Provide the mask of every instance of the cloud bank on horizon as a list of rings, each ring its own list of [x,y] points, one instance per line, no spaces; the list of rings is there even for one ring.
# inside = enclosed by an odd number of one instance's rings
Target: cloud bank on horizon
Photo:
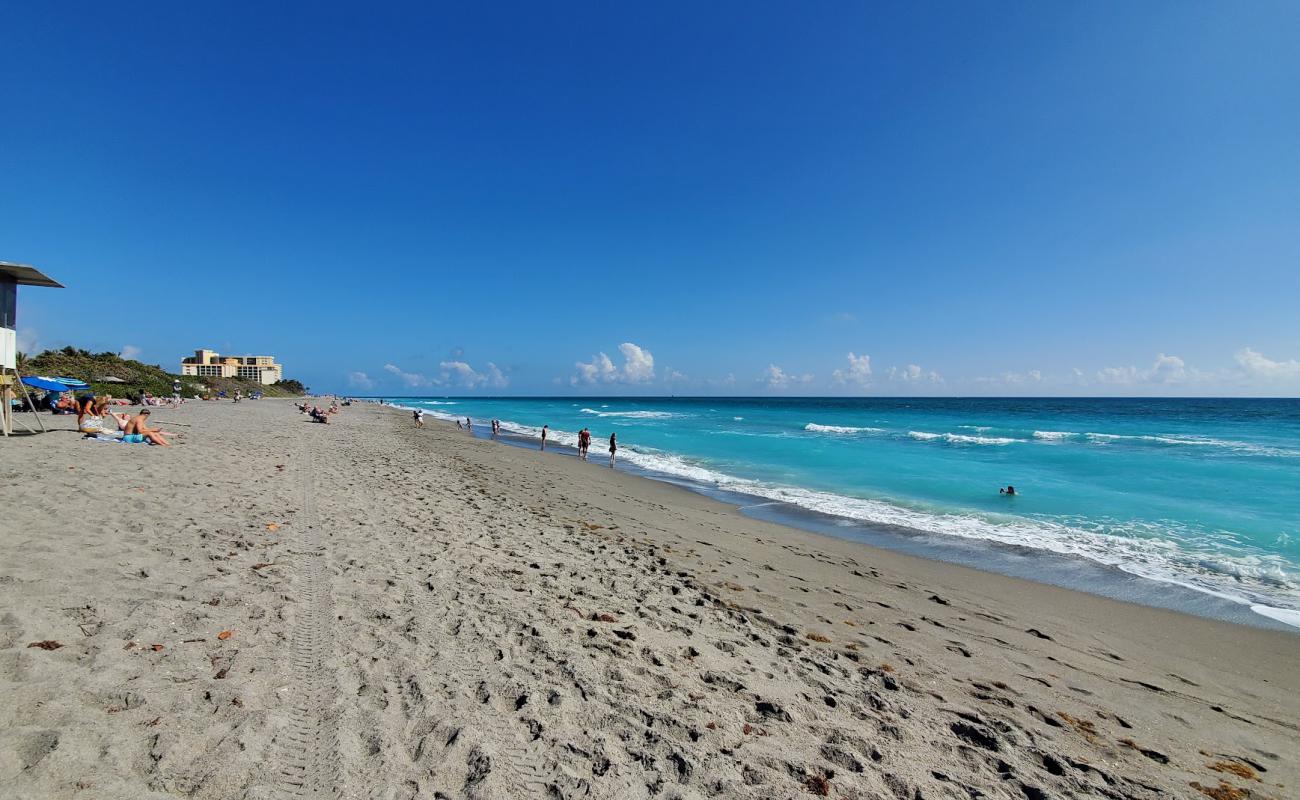
[[[871,354],[847,351],[844,364],[831,370],[829,379],[818,380],[816,373],[770,363],[747,382],[737,380],[735,369],[721,375],[694,378],[670,367],[656,374],[654,353],[645,346],[626,341],[617,347],[623,362],[618,364],[603,351],[573,365],[576,372],[550,380],[548,390],[558,386],[578,394],[652,394],[693,390],[701,394],[910,395],[1011,394],[1036,395],[1204,395],[1228,392],[1251,395],[1283,394],[1300,390],[1300,359],[1275,360],[1248,346],[1234,352],[1231,365],[1217,370],[1203,370],[1189,365],[1178,356],[1159,352],[1148,366],[1105,366],[1088,371],[1077,367],[1057,372],[1039,369],[1009,370],[993,375],[966,375],[950,378],[914,363],[892,365],[879,375],[873,370]],[[463,361],[442,361],[440,373],[433,376],[406,371],[388,362],[383,367],[384,377],[373,377],[362,371],[347,372],[344,383],[352,392],[395,388],[407,390],[507,389],[511,380],[492,361],[480,372]]]

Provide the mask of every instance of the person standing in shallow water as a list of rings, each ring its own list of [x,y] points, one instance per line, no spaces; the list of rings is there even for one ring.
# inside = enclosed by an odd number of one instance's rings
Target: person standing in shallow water
[[[544,451],[546,444],[548,433],[548,426],[544,425],[541,431],[541,447],[540,449]]]
[[[617,445],[616,433],[611,433],[609,441],[610,466],[611,470],[615,466]]]

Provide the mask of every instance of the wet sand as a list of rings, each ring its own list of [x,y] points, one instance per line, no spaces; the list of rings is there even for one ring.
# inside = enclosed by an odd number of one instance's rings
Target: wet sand
[[[0,796],[17,798],[290,797],[604,798],[1289,797],[1300,775],[1300,636],[1197,618],[908,556],[750,519],[727,506],[686,490],[566,457],[475,439],[435,420],[415,431],[404,413],[372,406],[347,408],[328,426],[309,423],[285,401],[192,404],[153,415],[188,434],[172,449],[80,441],[69,417],[44,417],[61,432],[0,441],[0,722]]]

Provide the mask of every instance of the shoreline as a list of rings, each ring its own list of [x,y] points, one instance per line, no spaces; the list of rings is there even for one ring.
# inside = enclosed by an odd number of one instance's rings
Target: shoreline
[[[1146,576],[1084,556],[984,539],[968,539],[902,526],[873,523],[816,511],[788,502],[726,489],[646,467],[625,459],[618,468],[631,475],[677,486],[728,505],[746,516],[830,538],[847,541],[1042,584],[1069,589],[1117,601],[1178,612],[1202,618],[1300,635],[1300,611],[1272,607],[1225,596],[1173,580]],[[538,450],[538,442],[518,432],[504,432],[494,441],[527,450]],[[575,446],[553,443],[547,452],[577,458]],[[395,398],[376,405],[407,412],[415,407],[396,404],[397,400],[418,398]],[[425,409],[431,421],[449,425],[455,420],[437,416],[446,413]],[[474,429],[474,438],[493,441],[480,424]],[[604,453],[597,451],[595,458],[599,462]]]
[[[1280,800],[1300,777],[1290,753],[1299,738],[1300,640],[1292,634],[1200,618],[908,555],[767,522],[681,486],[472,437],[446,424],[414,429],[406,415],[366,404],[345,409],[327,425],[310,424],[285,401],[194,403],[156,415],[188,432],[173,449],[81,441],[67,429],[0,445],[0,496],[17,523],[0,531],[0,690],[13,700],[0,710],[0,794],[17,798],[264,798],[306,787],[345,796],[442,797],[471,800],[505,797],[677,798],[1050,796],[1199,797],[1226,787]],[[46,465],[39,475],[21,467],[34,457]]]

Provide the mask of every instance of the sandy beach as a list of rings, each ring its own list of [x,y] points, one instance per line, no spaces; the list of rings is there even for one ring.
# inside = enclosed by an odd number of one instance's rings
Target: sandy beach
[[[43,417],[55,432],[0,441],[0,794],[7,798],[799,798],[1246,798],[1293,798],[1300,783],[1300,635],[1217,622],[898,554],[755,520],[688,490],[566,457],[475,439],[437,420],[416,431],[405,413],[372,405],[347,407],[328,425],[312,424],[285,400],[159,408],[152,423],[186,433],[174,449],[81,441],[70,417]]]

